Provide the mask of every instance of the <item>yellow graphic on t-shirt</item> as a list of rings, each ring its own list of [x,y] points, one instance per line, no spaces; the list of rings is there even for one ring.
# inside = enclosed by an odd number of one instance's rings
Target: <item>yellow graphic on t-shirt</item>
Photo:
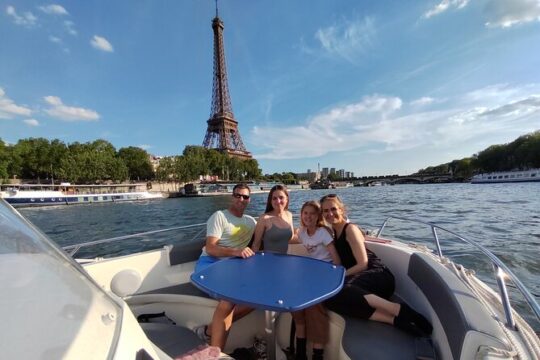
[[[235,226],[234,225],[230,227],[231,241],[231,242],[235,244],[235,246],[246,246],[249,241],[251,236],[251,232],[249,227],[245,225],[241,225]]]

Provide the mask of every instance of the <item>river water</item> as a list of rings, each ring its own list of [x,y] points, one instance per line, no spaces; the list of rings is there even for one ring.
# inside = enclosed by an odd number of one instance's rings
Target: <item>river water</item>
[[[347,206],[349,219],[367,229],[376,229],[390,215],[427,220],[453,231],[484,246],[501,258],[539,300],[540,288],[539,276],[540,272],[539,250],[540,238],[540,183],[524,183],[520,184],[451,184],[405,185],[349,188],[333,190],[299,190],[290,193],[290,210],[297,215],[303,202],[316,199],[331,192],[339,194]],[[19,211],[61,246],[66,246],[101,239],[197,223],[204,223],[213,211],[227,207],[229,196],[199,198],[179,198],[148,201],[34,208],[23,208]],[[76,257],[90,257],[131,253],[181,242],[189,238],[178,233],[164,233],[157,236],[149,236],[97,246],[80,252]],[[482,259],[479,253],[466,244],[454,242],[452,236],[440,234],[444,254],[467,267],[476,269],[480,277],[490,284],[494,283],[490,264]],[[384,232],[384,236],[426,244],[434,250],[431,230],[419,224],[391,221]],[[257,217],[265,208],[267,194],[253,194],[247,213]],[[528,312],[528,307],[519,299],[516,304],[520,312]],[[540,329],[539,323],[532,323],[538,333]],[[530,315],[525,314],[526,318],[531,319]]]

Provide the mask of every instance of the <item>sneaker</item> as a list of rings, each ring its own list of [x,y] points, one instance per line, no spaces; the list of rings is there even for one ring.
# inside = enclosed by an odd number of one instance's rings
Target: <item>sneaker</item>
[[[265,340],[257,336],[256,336],[254,341],[253,348],[255,355],[258,360],[266,360],[267,358],[267,345]]]
[[[206,325],[201,325],[194,328],[193,329],[193,330],[198,337],[203,341],[208,344],[210,344],[211,339],[210,335],[207,334],[208,326]]]

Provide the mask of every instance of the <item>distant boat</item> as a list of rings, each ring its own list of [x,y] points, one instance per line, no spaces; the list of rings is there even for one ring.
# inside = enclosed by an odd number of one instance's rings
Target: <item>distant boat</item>
[[[527,182],[535,182],[540,181],[540,169],[529,169],[531,170],[519,171],[496,172],[479,174],[472,177],[471,182],[472,184],[491,183],[504,183]]]
[[[60,185],[22,184],[0,185],[0,197],[4,199],[13,206],[32,206],[65,205],[125,201],[131,201],[163,198],[162,192],[149,192],[147,184],[94,185],[72,185],[69,183],[61,183]]]
[[[335,185],[333,183],[326,179],[322,179],[324,180],[318,180],[313,183],[312,183],[309,185],[310,189],[334,189],[335,187]]]
[[[336,187],[334,188],[346,188],[355,186],[352,184],[354,183],[344,181],[338,181],[340,182],[335,182],[332,184]]]
[[[208,196],[231,195],[234,187],[238,183],[187,183],[184,187],[182,195],[186,197],[199,197]],[[249,186],[251,194],[264,193],[268,193],[276,185],[283,184],[278,182],[255,182],[253,183],[245,183]],[[284,185],[290,190],[296,190],[303,189],[302,185]]]

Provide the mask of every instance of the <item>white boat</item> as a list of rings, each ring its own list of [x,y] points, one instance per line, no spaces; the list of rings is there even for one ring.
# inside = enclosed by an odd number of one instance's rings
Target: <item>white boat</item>
[[[535,182],[540,181],[540,169],[529,169],[531,170],[517,171],[499,172],[485,173],[474,175],[471,180],[471,184],[492,183],[504,183],[527,182]]]
[[[149,192],[146,188],[146,184],[93,185],[72,185],[69,183],[62,183],[58,185],[33,185],[29,184],[9,185],[1,185],[0,190],[0,197],[4,199],[14,206],[34,206],[57,205],[67,205],[91,203],[145,200],[152,199],[163,198],[162,192]]]
[[[210,322],[216,302],[195,288],[189,280],[204,241],[201,237],[205,223],[162,230],[191,232],[192,241],[181,244],[114,258],[98,258],[75,262],[70,255],[75,256],[80,248],[96,245],[118,247],[121,240],[130,236],[77,245],[63,251],[6,203],[0,199],[0,285],[2,293],[0,312],[2,323],[0,334],[1,357],[7,359],[171,359],[202,343],[189,328]],[[325,358],[329,360],[356,359],[540,359],[540,340],[530,326],[511,306],[505,284],[510,281],[527,301],[536,316],[540,320],[540,307],[528,290],[502,262],[485,248],[450,231],[453,236],[485,254],[494,267],[499,293],[477,278],[473,272],[443,256],[437,234],[447,230],[430,223],[416,221],[432,229],[436,254],[425,247],[382,238],[388,219],[379,229],[377,237],[367,236],[367,244],[389,267],[396,277],[396,297],[418,310],[432,322],[434,330],[431,338],[415,338],[389,325],[343,317],[330,311],[330,340],[325,349]],[[255,336],[263,336],[265,320],[263,311],[256,310],[233,325],[225,351],[252,346]],[[282,349],[288,349],[291,320],[290,313],[281,313],[276,321],[278,359],[286,359]],[[166,314],[156,317],[164,322],[139,323],[136,319],[153,318],[147,314]],[[290,246],[290,253],[300,253],[301,246]],[[144,234],[150,238],[155,231]],[[222,353],[222,359],[231,359]]]
[[[184,187],[182,194],[187,197],[199,197],[210,196],[231,195],[234,187],[237,183],[187,183]],[[273,186],[283,183],[273,182],[256,182],[254,183],[247,183],[250,189],[251,194],[268,193]],[[303,189],[303,185],[285,185],[289,191],[298,190]]]

